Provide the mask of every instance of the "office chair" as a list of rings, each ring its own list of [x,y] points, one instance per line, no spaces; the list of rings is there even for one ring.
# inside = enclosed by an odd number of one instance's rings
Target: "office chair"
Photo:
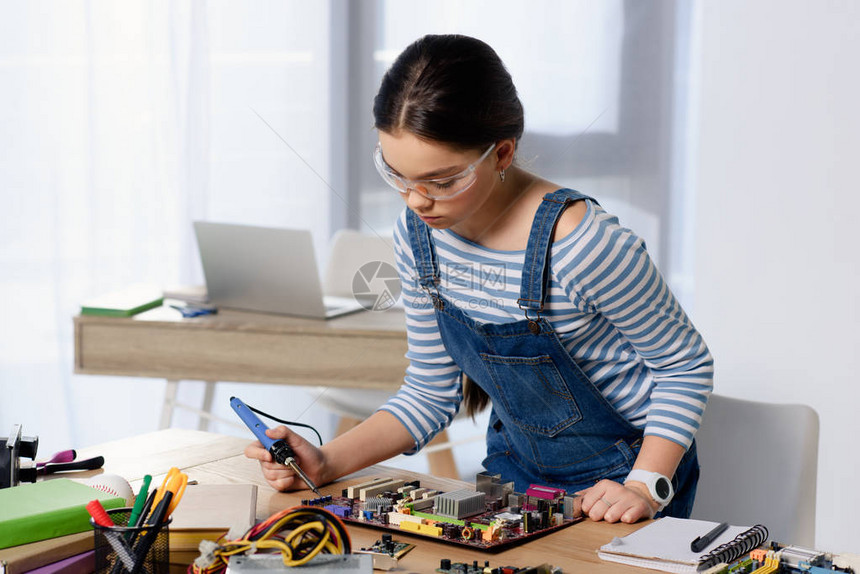
[[[819,433],[819,419],[814,409],[805,405],[771,404],[712,395],[707,405],[701,426],[696,436],[701,472],[692,517],[744,526],[763,524],[769,529],[770,540],[814,548],[817,468]]]
[[[367,262],[382,261],[396,267],[393,243],[391,239],[352,230],[340,230],[334,236],[323,282],[325,294],[343,297],[353,297],[353,279],[358,269]],[[367,418],[386,402],[392,393],[381,390],[331,388],[319,387],[316,392],[320,395],[317,402],[340,417],[336,433],[340,435]],[[450,478],[460,478],[453,455],[447,432],[443,430],[421,451],[426,453],[431,475]]]

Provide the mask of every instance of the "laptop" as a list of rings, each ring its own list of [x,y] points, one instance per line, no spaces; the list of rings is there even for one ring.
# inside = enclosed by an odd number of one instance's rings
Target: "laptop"
[[[365,309],[360,301],[344,297],[331,297],[323,295],[314,252],[311,233],[307,230],[283,229],[197,221],[194,226],[210,302],[217,307],[321,319],[329,319]]]

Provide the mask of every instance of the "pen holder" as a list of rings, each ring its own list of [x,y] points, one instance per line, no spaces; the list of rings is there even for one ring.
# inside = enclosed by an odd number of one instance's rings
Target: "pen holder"
[[[169,527],[170,519],[156,526],[128,526],[131,508],[107,509],[108,515],[115,524],[111,527],[98,525],[91,519],[94,530],[95,569],[96,574],[169,574]]]

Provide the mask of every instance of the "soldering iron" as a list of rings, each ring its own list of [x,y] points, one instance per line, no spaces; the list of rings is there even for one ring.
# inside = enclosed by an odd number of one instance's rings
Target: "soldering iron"
[[[272,456],[274,461],[287,466],[299,476],[317,496],[323,496],[313,482],[299,466],[295,459],[295,453],[286,441],[282,439],[275,440],[267,436],[265,431],[269,429],[246,404],[236,397],[231,397],[230,402],[232,408],[240,418],[253,433],[263,446]]]

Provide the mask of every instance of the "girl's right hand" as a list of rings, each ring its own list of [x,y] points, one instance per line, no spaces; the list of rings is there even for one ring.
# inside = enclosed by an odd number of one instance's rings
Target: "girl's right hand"
[[[284,439],[293,450],[295,454],[295,460],[298,465],[318,487],[330,481],[325,476],[325,457],[322,451],[299,435],[291,431],[286,426],[283,425],[266,430],[266,435],[275,440]],[[298,476],[287,466],[274,462],[270,453],[264,449],[259,440],[247,446],[244,451],[246,457],[259,460],[262,470],[263,476],[272,487],[280,491],[301,490],[309,488],[302,479]]]

